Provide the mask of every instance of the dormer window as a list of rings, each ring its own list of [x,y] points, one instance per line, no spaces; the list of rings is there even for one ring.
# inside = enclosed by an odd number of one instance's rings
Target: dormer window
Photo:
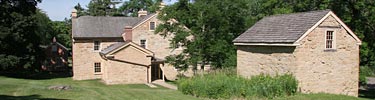
[[[149,25],[149,30],[153,31],[154,29],[155,31],[155,22],[150,22]]]
[[[325,39],[326,37],[325,41],[326,39],[325,43],[326,42],[325,48],[328,49],[335,49],[335,39],[334,34],[335,36],[334,31],[326,31],[326,35]]]

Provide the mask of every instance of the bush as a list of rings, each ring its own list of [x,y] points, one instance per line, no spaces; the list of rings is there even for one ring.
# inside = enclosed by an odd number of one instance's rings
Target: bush
[[[375,70],[374,70],[371,68],[367,66],[360,66],[359,81],[361,86],[362,85],[366,85],[367,84],[367,80],[366,77],[370,76],[374,76],[374,72]]]
[[[288,95],[292,95],[296,93],[298,83],[294,76],[289,74],[283,75],[279,75],[272,77],[268,75],[261,75],[255,76],[250,79],[243,78],[231,73],[219,71],[220,72],[216,72],[208,74],[200,75],[190,78],[185,78],[178,81],[178,88],[182,93],[191,95],[199,97],[204,97],[216,99],[219,98],[226,98],[224,99],[233,98],[239,98],[237,97],[243,98],[262,97],[271,98],[284,96]]]

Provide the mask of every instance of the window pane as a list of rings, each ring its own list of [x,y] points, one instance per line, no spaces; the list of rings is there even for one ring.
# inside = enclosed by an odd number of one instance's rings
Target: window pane
[[[150,22],[150,27],[149,25],[150,29],[151,30],[155,30],[155,22]]]
[[[94,50],[99,50],[100,46],[100,42],[98,41],[94,41]]]
[[[333,48],[333,31],[327,31],[326,36],[326,48],[328,49]]]
[[[101,72],[101,64],[99,63],[94,63],[94,72]]]
[[[144,48],[146,48],[146,40],[140,40],[140,46]]]

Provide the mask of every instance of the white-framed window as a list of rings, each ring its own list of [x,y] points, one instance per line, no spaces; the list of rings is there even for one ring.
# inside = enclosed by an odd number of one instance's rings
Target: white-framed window
[[[155,30],[155,26],[156,28],[155,23],[156,22],[150,22],[149,25],[149,30],[151,30],[151,31]]]
[[[100,41],[94,41],[94,51],[99,51],[100,49],[100,45],[101,45]]]
[[[148,42],[144,39],[140,40],[140,46],[144,48],[146,48],[146,42]]]
[[[336,42],[335,39],[335,32],[331,30],[327,30],[329,31],[326,31],[325,40],[325,49],[335,49],[335,45],[336,47],[335,42]]]
[[[96,73],[100,73],[101,71],[101,63],[99,62],[95,62],[94,65],[94,72]]]

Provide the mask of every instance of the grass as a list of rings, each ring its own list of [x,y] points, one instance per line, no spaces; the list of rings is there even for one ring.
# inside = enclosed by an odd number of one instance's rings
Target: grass
[[[110,100],[150,100],[188,100],[207,99],[205,98],[198,98],[191,96],[182,94],[181,92],[164,88],[150,88],[145,85],[141,84],[127,85],[105,85],[97,80],[73,81],[70,77],[60,78],[47,78],[39,79],[31,78],[33,79],[16,78],[0,76],[0,100],[41,100],[45,99],[60,100],[64,99],[81,100],[103,100],[101,99]],[[273,98],[276,100],[366,100],[366,99],[347,96],[342,95],[324,94],[295,94],[297,95],[283,97]],[[48,87],[52,85],[70,85],[74,89],[63,91],[49,90]],[[259,98],[255,97],[253,98],[247,98],[253,100],[260,99],[265,100],[268,98]],[[244,99],[242,98],[235,98],[235,97],[231,99]]]
[[[131,100],[138,99],[145,100],[149,99],[158,100],[163,100],[187,99],[192,100],[199,99],[191,96],[184,95],[178,91],[168,89],[164,88],[150,88],[147,86],[142,84],[126,85],[105,85],[97,80],[78,81],[74,81],[70,78],[60,78],[40,80],[26,79],[12,78],[0,76],[0,98],[5,99],[58,99],[91,100],[103,99],[110,100]],[[49,90],[48,87],[52,85],[68,85],[72,86],[72,90],[59,91],[53,90]]]
[[[366,100],[368,99],[354,97],[350,96],[341,95],[329,94],[322,93],[319,93],[315,94],[300,94],[292,96],[285,97],[281,98],[275,98],[275,100]]]

